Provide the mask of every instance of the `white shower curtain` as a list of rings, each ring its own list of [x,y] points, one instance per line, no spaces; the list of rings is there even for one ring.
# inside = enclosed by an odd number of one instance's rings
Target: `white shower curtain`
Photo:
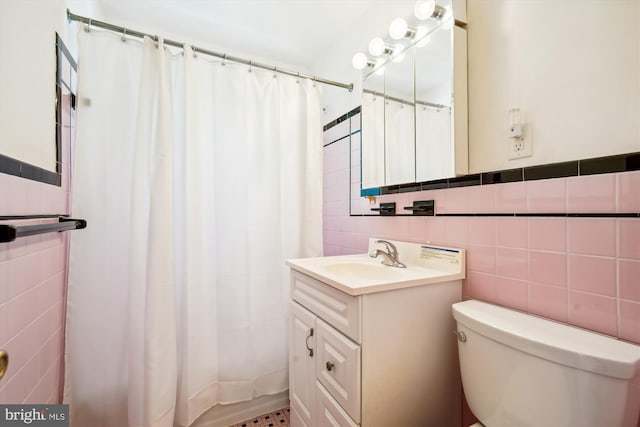
[[[224,64],[194,55],[190,48],[176,55],[151,40],[122,42],[118,34],[80,30],[77,129],[73,176],[73,214],[88,220],[88,228],[72,238],[69,278],[65,370],[65,402],[70,403],[72,427],[187,426],[214,404],[242,401],[287,390],[287,319],[288,279],[285,258],[321,255],[321,158],[321,94],[313,83],[231,63]]]

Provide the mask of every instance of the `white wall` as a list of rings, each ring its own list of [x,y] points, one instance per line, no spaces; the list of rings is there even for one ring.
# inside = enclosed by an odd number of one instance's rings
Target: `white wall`
[[[632,0],[468,0],[469,106],[469,124],[470,172],[488,171],[640,151],[640,85],[640,1]],[[533,130],[533,157],[517,160],[506,160],[508,111],[512,107],[521,108],[523,119]]]
[[[56,63],[55,34],[57,31],[66,45],[70,39],[67,30],[66,12],[67,6],[72,4],[86,11],[91,2],[63,0],[0,0],[0,153],[52,171],[55,170],[56,151],[55,140],[55,105]]]

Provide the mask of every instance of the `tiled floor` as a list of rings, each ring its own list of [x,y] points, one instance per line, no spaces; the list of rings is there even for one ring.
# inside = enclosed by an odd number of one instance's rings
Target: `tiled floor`
[[[244,421],[229,427],[289,427],[290,411],[289,406],[281,409]]]

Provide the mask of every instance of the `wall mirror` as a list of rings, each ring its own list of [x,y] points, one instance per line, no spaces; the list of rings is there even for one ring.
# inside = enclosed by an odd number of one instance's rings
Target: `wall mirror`
[[[361,128],[367,128],[366,136],[367,140],[366,144],[361,144],[361,165],[368,165],[361,168],[361,188],[371,188],[378,187],[383,184],[385,179],[384,172],[385,168],[384,149],[385,115],[384,116],[385,100],[384,90],[385,86],[385,77],[384,72],[378,71],[371,74],[364,79],[363,83],[363,87],[361,115]]]
[[[415,139],[414,61],[415,57],[413,45],[399,54],[384,66],[385,88],[384,99],[384,142],[385,154],[384,158],[385,174],[384,185],[391,185],[402,184],[415,181],[416,160],[414,147]]]
[[[368,195],[373,188],[455,177],[468,174],[466,50],[466,29],[454,25],[454,19],[451,15],[431,25],[424,36],[409,41],[402,52],[375,66],[363,79],[362,112],[361,187]]]
[[[415,44],[415,102],[416,106],[415,115],[416,130],[415,141],[415,157],[421,160],[416,163],[416,181],[434,180],[454,176],[452,150],[453,146],[452,135],[453,54],[453,29],[449,26],[444,26]]]

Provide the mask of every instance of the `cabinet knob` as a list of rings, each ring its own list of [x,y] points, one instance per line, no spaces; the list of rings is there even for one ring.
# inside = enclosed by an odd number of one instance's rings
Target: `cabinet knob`
[[[334,364],[332,362],[328,361],[327,363],[326,361],[326,367],[327,371],[332,371],[334,367]]]

